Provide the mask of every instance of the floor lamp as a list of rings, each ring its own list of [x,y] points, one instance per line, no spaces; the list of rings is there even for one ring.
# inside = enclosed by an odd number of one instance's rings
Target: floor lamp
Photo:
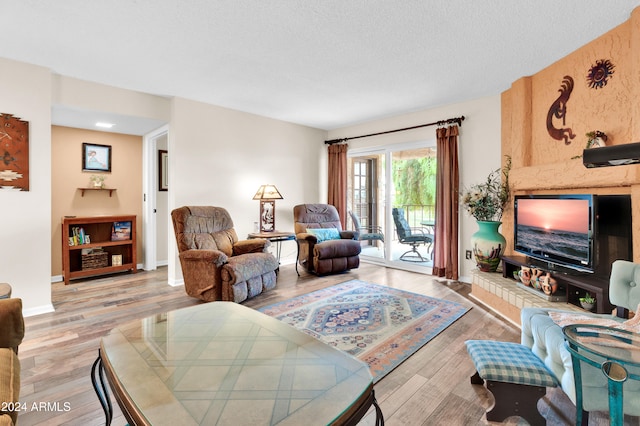
[[[283,198],[276,187],[271,184],[261,185],[252,200],[260,200],[260,232],[271,232],[275,230],[275,200]]]

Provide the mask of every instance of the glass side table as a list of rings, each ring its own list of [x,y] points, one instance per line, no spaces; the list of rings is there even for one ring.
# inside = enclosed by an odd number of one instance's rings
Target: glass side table
[[[565,326],[563,331],[572,359],[576,389],[576,425],[581,425],[583,421],[583,412],[590,409],[597,411],[608,408],[610,415],[610,424],[614,426],[623,425],[624,414],[639,416],[637,403],[631,400],[639,399],[640,387],[640,334],[604,326],[577,324]],[[597,405],[601,400],[603,407]],[[608,393],[608,405],[605,403]]]
[[[275,243],[276,251],[276,257],[278,261],[278,264],[280,264],[281,250],[281,243],[284,241],[295,240],[295,233],[291,232],[286,232],[280,231],[274,230],[276,231],[264,232],[257,232],[248,234],[248,239],[263,238]]]

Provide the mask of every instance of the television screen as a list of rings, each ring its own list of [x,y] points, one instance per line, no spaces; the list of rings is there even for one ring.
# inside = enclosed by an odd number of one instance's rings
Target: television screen
[[[574,194],[570,195],[546,195],[515,196],[515,233],[514,237],[515,251],[525,254],[533,258],[584,271],[593,272],[594,267],[593,238],[594,215],[592,195]]]

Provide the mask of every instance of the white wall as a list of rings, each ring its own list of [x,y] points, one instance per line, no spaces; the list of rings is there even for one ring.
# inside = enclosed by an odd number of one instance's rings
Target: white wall
[[[29,122],[29,192],[21,192],[0,190],[0,282],[7,282],[13,286],[13,297],[22,298],[25,315],[52,311],[50,284],[51,274],[51,185],[50,181],[51,171],[51,75],[48,69],[7,60],[0,58],[0,112],[11,114]]]
[[[485,179],[489,172],[500,167],[501,155],[501,95],[494,96],[417,112],[373,121],[353,126],[333,130],[329,132],[328,139],[362,135],[414,126],[460,116],[466,116],[460,129],[459,146],[459,159],[461,190]],[[436,126],[348,141],[350,149],[366,148],[435,139]],[[470,217],[461,208],[460,215],[460,237],[459,248],[460,280],[470,282],[470,271],[475,268],[475,261],[465,260],[464,251],[470,248],[470,237],[478,229],[474,219]],[[326,176],[322,176],[320,181],[326,181]]]
[[[322,196],[318,182],[320,158],[324,155],[326,132],[320,130],[180,98],[172,100],[172,107],[169,137],[169,210],[184,205],[211,205],[224,207],[229,211],[239,238],[246,238],[247,234],[253,231],[253,224],[259,218],[259,203],[251,199],[260,185],[269,183],[276,185],[284,199],[276,202],[276,229],[286,231],[293,231],[293,205],[308,202],[318,202]],[[169,279],[172,284],[179,284],[182,279],[180,268],[175,256],[175,244],[170,244]],[[295,242],[283,242],[282,251],[282,263],[294,261],[296,253]]]

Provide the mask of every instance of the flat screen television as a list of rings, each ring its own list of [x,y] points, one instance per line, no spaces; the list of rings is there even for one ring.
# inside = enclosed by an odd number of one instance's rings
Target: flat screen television
[[[514,250],[535,259],[585,272],[594,272],[596,266],[595,261],[594,245],[595,226],[594,195],[586,194],[564,194],[560,195],[521,195],[515,197],[514,213],[515,217],[514,226]]]

